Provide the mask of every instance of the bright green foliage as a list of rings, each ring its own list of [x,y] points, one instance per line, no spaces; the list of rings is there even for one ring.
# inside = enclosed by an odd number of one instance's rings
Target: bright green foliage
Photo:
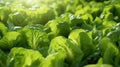
[[[89,54],[89,53],[93,52],[95,48],[90,37],[88,35],[85,30],[81,29],[76,29],[74,30],[70,33],[69,38],[70,39],[78,45],[78,48],[79,46],[82,50],[84,54],[84,56],[90,55]]]
[[[81,60],[83,56],[83,51],[82,53],[81,49],[74,44],[68,39],[64,38],[66,37],[59,36],[57,37],[56,37],[53,39],[52,40],[50,44],[49,50],[49,54],[51,54],[55,52],[61,52],[65,53],[66,57],[66,60],[72,64],[70,65],[74,64],[72,65],[79,63]]]
[[[104,38],[100,41],[99,46],[101,53],[103,57],[103,63],[107,64],[111,64],[117,66],[119,65],[120,59],[120,54],[119,49],[115,46],[117,45],[115,45],[111,42],[109,38],[106,37]]]
[[[49,54],[43,61],[40,65],[39,67],[64,67],[64,63],[66,55],[64,53],[60,52],[56,52],[56,53]]]
[[[0,0],[0,67],[120,67],[120,0]]]
[[[106,49],[104,54],[103,57],[103,62],[106,64],[111,64],[117,66],[119,65],[120,67],[119,61],[120,63],[120,57],[119,50],[117,49],[118,48],[110,45],[112,47],[107,47],[107,49]]]
[[[15,47],[14,49],[13,47],[9,54],[7,62],[7,66],[10,67],[38,67],[40,63],[44,60],[44,58],[38,51],[30,49],[26,49],[21,47]]]
[[[80,33],[85,32],[85,30],[81,29],[77,29],[73,30],[70,34],[68,38],[72,40],[80,47],[81,47],[80,38]]]
[[[53,7],[52,7],[55,11],[56,16],[58,16],[64,13],[66,8],[66,5],[62,2],[56,2],[58,3],[53,3]]]
[[[27,22],[36,24],[40,24],[44,25],[45,24],[50,20],[54,19],[55,18],[55,14],[54,11],[46,6],[42,6],[44,7],[39,7],[41,8],[34,10],[36,11],[30,11],[27,13],[29,17],[27,17],[26,21],[27,19]]]
[[[15,46],[18,46],[20,41],[21,41],[21,34],[19,32],[11,31],[12,32],[7,32],[5,36],[3,36],[3,37],[0,41],[0,48],[3,49],[10,49]]]
[[[6,25],[7,25],[7,21],[9,17],[10,12],[11,14],[11,9],[9,7],[3,6],[5,7],[0,7],[0,21],[2,22]]]
[[[104,20],[103,25],[107,27],[111,27],[117,24],[116,23],[115,21],[105,21]]]
[[[31,48],[36,49],[43,46],[47,46],[49,41],[47,33],[45,31],[43,26],[38,24],[39,25],[29,25],[24,27],[22,31],[23,31],[27,40],[27,42],[30,47]]]
[[[0,37],[3,37],[7,32],[7,28],[1,21],[0,23]]]
[[[26,22],[26,17],[27,19],[26,13],[21,11],[21,13],[19,10],[18,12],[14,12],[14,13],[9,15],[9,18],[7,22],[9,23],[13,23],[15,26],[24,26],[28,24],[28,22]]]
[[[113,67],[113,66],[106,64],[99,65],[95,64],[90,64],[92,65],[87,65],[83,67]]]
[[[49,33],[54,35],[52,36],[57,36],[61,35],[67,37],[70,31],[70,27],[68,23],[63,21],[61,20],[63,19],[58,18],[57,19],[49,21],[45,26],[49,28],[50,28],[51,32]]]
[[[110,39],[105,37],[105,38],[102,39],[99,43],[99,47],[101,51],[102,55],[108,47],[110,44],[110,46],[113,45],[110,41]]]
[[[92,15],[90,14],[84,14],[86,15],[82,15],[81,18],[85,21],[91,23],[92,23],[93,19]]]

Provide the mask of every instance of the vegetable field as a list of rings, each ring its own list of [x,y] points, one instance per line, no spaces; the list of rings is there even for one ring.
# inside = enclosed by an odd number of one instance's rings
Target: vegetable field
[[[120,67],[120,0],[0,0],[0,67]]]

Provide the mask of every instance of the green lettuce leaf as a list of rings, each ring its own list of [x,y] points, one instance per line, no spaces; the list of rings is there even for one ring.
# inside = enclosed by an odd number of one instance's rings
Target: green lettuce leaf
[[[16,48],[12,48],[9,54],[7,62],[7,67],[38,67],[40,64],[44,59],[45,58],[41,55],[42,54],[37,51],[38,50],[27,49],[20,47],[14,47]]]
[[[79,47],[74,44],[68,39],[62,36],[57,36],[59,37],[55,37],[54,40],[53,38],[50,44],[49,51],[48,49],[49,53],[50,54],[51,54],[55,52],[59,52],[59,51],[63,53],[65,53],[67,62],[72,64],[69,64],[72,66],[70,67],[74,66],[78,66],[77,65],[79,66],[79,63],[81,60],[83,56],[83,53]]]
[[[36,49],[41,47],[44,46],[48,46],[49,45],[49,41],[48,36],[45,30],[44,31],[45,28],[41,25],[37,24],[39,25],[35,24],[35,26],[33,23],[32,25],[28,25],[24,27],[22,31],[24,32],[23,35],[24,33],[26,40],[27,38],[27,42],[30,48]]]
[[[114,67],[108,64],[103,64],[99,65],[95,64],[90,64],[92,65],[87,65],[83,67]]]
[[[28,24],[28,22],[26,22],[26,20],[27,16],[25,11],[17,11],[13,13],[12,12],[9,16],[9,18],[7,22],[8,23],[12,23],[16,26],[24,26]]]
[[[81,29],[76,29],[74,30],[70,33],[70,34],[68,38],[70,39],[77,44],[78,47],[83,51],[84,55],[84,57],[88,56],[89,54],[95,50],[95,46],[93,45],[92,40],[88,35],[85,30]]]
[[[0,38],[4,36],[7,32],[7,28],[1,21],[0,23]]]
[[[12,32],[7,32],[5,36],[0,40],[0,48],[3,49],[10,49],[15,46],[19,46],[19,42],[21,41],[21,34],[19,32],[11,31]]]
[[[51,32],[51,35],[52,33],[54,37],[56,36],[60,36],[59,35],[67,37],[70,31],[70,27],[68,23],[63,21],[62,19],[58,18],[57,19],[49,21],[45,26],[49,28],[50,28]]]
[[[40,65],[39,67],[64,67],[64,63],[66,55],[64,53],[60,52],[56,52],[56,53],[49,54],[43,61]]]

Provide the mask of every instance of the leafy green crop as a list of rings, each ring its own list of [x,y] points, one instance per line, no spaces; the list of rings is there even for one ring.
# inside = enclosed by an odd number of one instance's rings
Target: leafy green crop
[[[44,58],[39,52],[39,51],[34,50],[30,49],[26,49],[21,47],[15,47],[14,49],[13,47],[9,54],[9,56],[7,62],[7,66],[10,67],[17,67],[15,66],[20,67],[32,67],[39,66],[39,65],[44,59]]]
[[[76,64],[80,62],[83,56],[83,53],[79,47],[78,47],[73,43],[69,40],[61,36],[57,36],[59,37],[55,37],[54,40],[53,38],[50,44],[49,51],[50,54],[56,52],[62,52],[64,55],[64,52],[66,56],[66,60],[70,63],[72,64],[70,65],[76,66],[73,64]],[[74,61],[73,62],[73,60],[74,60]]]
[[[57,18],[54,20],[52,20],[48,22],[45,26],[48,28],[50,28],[51,32],[48,34],[53,35],[53,37],[62,35],[63,36],[67,37],[70,31],[70,27],[68,23],[64,21],[61,20],[63,19]]]
[[[7,28],[1,21],[0,23],[0,38],[4,36],[7,32]]]
[[[47,56],[45,60],[43,60],[43,61],[40,65],[40,67],[63,67],[64,65],[64,63],[66,55],[61,52],[56,52],[58,53],[54,53]]]
[[[23,31],[25,35],[29,46],[34,49],[41,47],[44,45],[47,45],[47,42],[49,42],[48,36],[44,29],[45,28],[41,25],[27,25],[29,26],[25,26],[22,31]]]
[[[0,0],[0,67],[120,67],[120,0],[18,0]]]
[[[3,37],[0,41],[0,48],[3,49],[10,49],[15,46],[19,46],[19,43],[21,39],[21,34],[18,32],[13,31],[12,33],[12,31],[7,33],[5,34],[7,35],[3,36]]]

